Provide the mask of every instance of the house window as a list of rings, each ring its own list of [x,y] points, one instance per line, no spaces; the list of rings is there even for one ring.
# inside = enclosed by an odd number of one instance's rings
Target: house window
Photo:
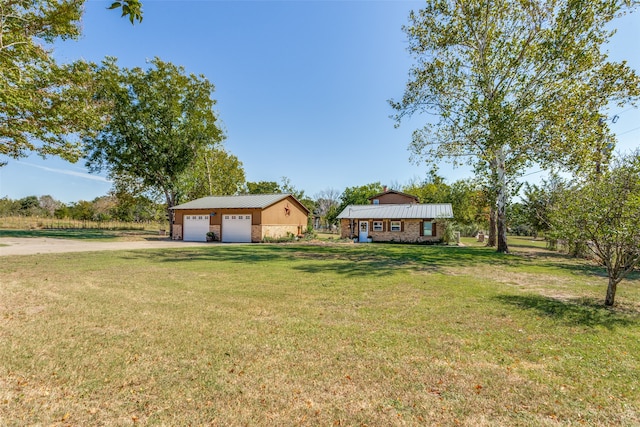
[[[391,221],[390,224],[390,231],[401,231],[401,221]]]
[[[423,224],[423,236],[432,236],[433,234],[433,224],[432,222],[424,221]]]
[[[374,221],[373,224],[373,231],[383,231],[383,222],[381,221]]]
[[[373,203],[374,205],[378,205],[379,203],[379,199],[373,199]]]

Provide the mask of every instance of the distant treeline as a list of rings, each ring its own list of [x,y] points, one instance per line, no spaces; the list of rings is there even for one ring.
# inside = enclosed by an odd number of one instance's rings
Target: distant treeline
[[[55,223],[51,220],[64,220],[100,222],[145,223],[166,221],[166,211],[163,205],[154,202],[145,196],[133,197],[118,197],[114,195],[109,195],[97,198],[92,201],[80,201],[68,204],[59,201],[48,195],[40,196],[30,196],[17,200],[13,200],[6,197],[0,199],[0,218],[18,217],[23,218],[37,218],[40,222]],[[56,228],[74,228],[64,226]]]

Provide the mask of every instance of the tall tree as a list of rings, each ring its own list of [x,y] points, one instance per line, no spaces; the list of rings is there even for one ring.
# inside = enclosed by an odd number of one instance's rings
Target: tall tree
[[[56,40],[76,39],[80,34],[80,21],[84,0],[47,1],[43,0],[7,0],[0,2],[0,166],[6,164],[8,159],[24,157],[33,152],[43,156],[54,155],[76,162],[82,153],[79,136],[90,135],[99,124],[96,104],[92,103],[89,96],[93,82],[93,65],[83,61],[77,61],[70,64],[59,64],[52,58],[51,45]]]
[[[57,209],[63,204],[59,201],[55,200],[52,196],[48,195],[44,195],[39,197],[38,202],[39,200],[39,205],[43,212],[45,212],[48,216],[52,217],[54,214],[56,209]]]
[[[274,181],[260,181],[258,182],[247,182],[246,187],[243,192],[245,194],[279,194],[283,192],[278,183]]]
[[[605,171],[596,179],[590,179],[576,185],[563,193],[551,215],[553,228],[557,236],[573,241],[586,242],[586,247],[600,264],[606,268],[608,279],[608,285],[604,304],[610,306],[614,304],[618,284],[640,264],[640,151],[634,154],[618,159],[611,170]]]
[[[552,174],[549,179],[543,179],[540,185],[526,183],[524,187],[523,211],[536,236],[539,231],[545,232],[550,229],[551,224],[549,216],[563,195],[566,184],[557,174]]]
[[[380,182],[371,183],[360,186],[349,187],[344,190],[340,196],[340,204],[337,209],[331,211],[328,216],[327,220],[332,224],[337,222],[337,217],[344,208],[350,204],[359,205],[368,204],[370,203],[369,198],[377,194],[381,193],[384,189]]]
[[[529,1],[507,0],[429,0],[424,8],[410,15],[410,24],[404,28],[409,38],[409,49],[416,61],[401,101],[390,103],[397,111],[396,118],[398,125],[404,117],[419,113],[434,114],[437,120],[414,132],[411,151],[430,162],[447,159],[457,163],[461,157],[472,163],[488,177],[497,213],[497,251],[508,252],[505,210],[516,179],[530,162],[560,162],[575,170],[585,166],[584,159],[591,158],[603,140],[612,140],[609,128],[598,119],[610,103],[622,105],[640,95],[640,79],[626,64],[609,62],[601,47],[614,33],[605,27],[612,19],[633,6],[634,1],[614,0],[575,1],[571,0],[541,0]]]
[[[446,182],[445,178],[437,174],[437,170],[434,168],[429,172],[428,176],[424,181],[420,182],[415,181],[403,187],[402,186],[402,191],[418,197],[420,203],[450,203],[451,189]]]
[[[214,195],[233,195],[239,193],[245,187],[245,174],[242,164],[237,157],[220,148],[215,149],[205,148],[196,157],[193,164],[183,172],[180,178],[181,195],[187,200]]]
[[[97,137],[85,139],[87,151],[87,166],[94,171],[106,168],[111,175],[135,177],[145,188],[158,191],[163,194],[169,216],[172,208],[179,202],[179,178],[195,161],[204,148],[213,149],[219,145],[224,137],[213,108],[215,102],[211,97],[214,87],[204,76],[186,75],[183,68],[154,58],[149,69],[119,69],[114,59],[106,59],[98,72],[99,87],[95,94],[97,99],[110,105],[107,125],[101,130]],[[172,220],[169,228],[172,232]]]
[[[335,212],[339,205],[339,198],[340,192],[336,189],[332,188],[328,188],[316,194],[315,199],[316,210],[314,213],[319,216],[321,224],[325,227],[329,227],[333,225],[333,223],[329,222],[329,218],[337,216],[340,212]]]

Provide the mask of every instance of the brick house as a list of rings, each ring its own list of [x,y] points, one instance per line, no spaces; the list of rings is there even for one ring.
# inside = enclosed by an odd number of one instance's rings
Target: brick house
[[[443,219],[453,218],[453,214],[451,204],[417,204],[418,199],[414,196],[391,190],[381,193],[370,198],[371,205],[348,205],[337,217],[340,221],[342,238],[353,238],[360,242],[374,241],[383,242],[395,242],[418,243],[438,242],[443,239],[444,229]]]

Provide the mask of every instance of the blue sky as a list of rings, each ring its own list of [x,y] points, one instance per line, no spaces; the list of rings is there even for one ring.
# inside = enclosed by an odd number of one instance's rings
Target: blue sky
[[[133,26],[116,11],[106,11],[110,1],[88,0],[83,21],[83,35],[80,40],[56,44],[55,55],[62,62],[81,58],[98,62],[106,56],[116,56],[121,67],[145,67],[146,60],[158,56],[164,61],[184,66],[187,72],[206,76],[216,87],[213,97],[227,136],[225,147],[242,161],[248,181],[279,181],[286,176],[295,187],[312,197],[329,187],[337,190],[378,181],[385,185],[402,184],[425,177],[429,167],[410,163],[407,149],[413,129],[421,125],[417,120],[403,122],[399,129],[395,129],[387,99],[401,98],[412,61],[406,50],[406,38],[401,29],[412,9],[419,9],[423,1],[316,0],[264,1],[223,0],[179,1],[144,0],[144,21]],[[0,196],[16,199],[31,195],[49,195],[66,203],[92,199],[106,194],[112,185],[102,176],[88,174],[82,161],[71,164],[56,158],[41,159],[31,155],[0,168]],[[633,68],[640,71],[640,12],[615,22],[618,32],[608,47],[613,60],[627,60]],[[610,112],[620,117],[612,127],[619,137],[618,149],[626,151],[640,146],[640,109],[614,109]],[[439,172],[450,181],[471,176],[468,170],[442,164]],[[528,179],[535,180],[539,175],[534,168]]]

